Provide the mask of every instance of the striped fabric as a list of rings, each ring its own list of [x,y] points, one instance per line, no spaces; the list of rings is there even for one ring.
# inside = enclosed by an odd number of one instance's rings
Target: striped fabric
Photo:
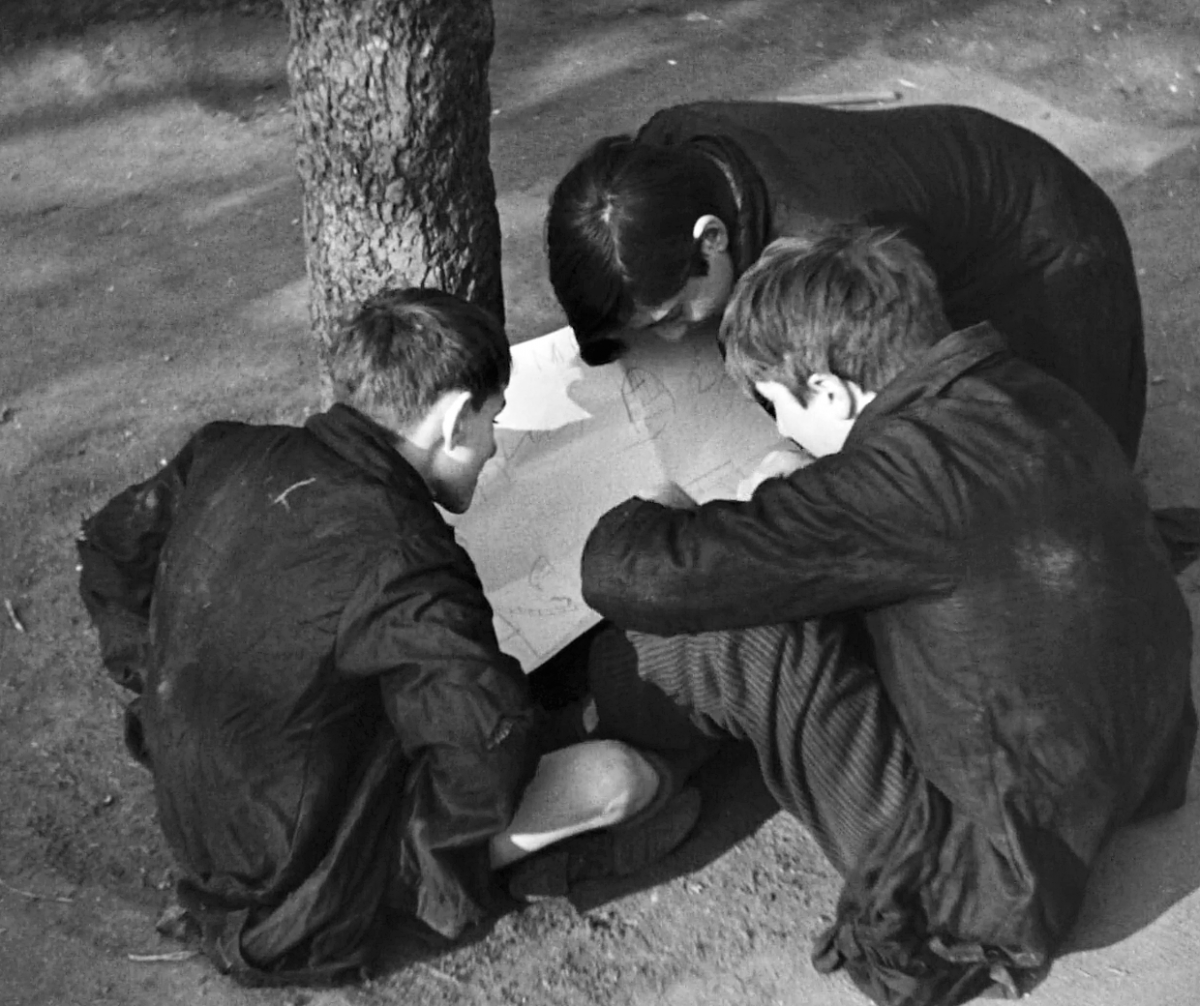
[[[589,677],[603,728],[633,744],[681,752],[704,738],[725,734],[753,744],[767,787],[782,807],[806,825],[839,872],[856,862],[874,835],[891,825],[918,779],[899,724],[869,660],[865,631],[854,619],[830,619],[667,637],[608,629],[598,634],[590,655]]]

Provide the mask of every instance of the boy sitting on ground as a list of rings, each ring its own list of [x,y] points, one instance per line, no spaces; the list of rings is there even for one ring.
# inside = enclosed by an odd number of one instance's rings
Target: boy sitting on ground
[[[496,451],[493,422],[503,406],[512,363],[505,333],[486,312],[439,290],[386,291],[371,299],[335,337],[328,361],[338,404],[297,427],[218,422],[205,426],[153,477],[124,491],[83,524],[81,595],[99,630],[105,666],[118,681],[138,694],[127,715],[127,740],[153,774],[159,820],[181,869],[180,902],[201,930],[207,952],[222,970],[251,981],[324,981],[368,963],[387,909],[451,938],[500,904],[494,873],[565,837],[592,876],[635,871],[682,841],[699,813],[695,790],[676,791],[661,760],[615,741],[590,741],[549,752],[540,751],[538,721],[520,665],[499,651],[490,610],[472,563],[434,504],[456,514],[469,508],[482,467]]]
[[[699,733],[747,738],[756,748],[767,784],[783,806],[808,826],[846,881],[834,922],[818,943],[815,960],[822,971],[845,967],[867,995],[890,1006],[946,1006],[985,993],[1019,996],[1041,980],[1076,917],[1090,869],[1103,842],[1122,824],[1181,805],[1197,726],[1190,693],[1190,619],[1140,487],[1112,431],[1069,388],[1017,358],[986,324],[951,333],[932,272],[916,248],[889,231],[854,228],[831,232],[811,242],[779,241],[740,279],[720,327],[730,374],[774,416],[779,429],[818,459],[803,469],[764,481],[748,501],[691,505],[676,486],[606,513],[587,540],[583,561],[584,598],[619,628],[599,637],[591,669],[670,697]]]

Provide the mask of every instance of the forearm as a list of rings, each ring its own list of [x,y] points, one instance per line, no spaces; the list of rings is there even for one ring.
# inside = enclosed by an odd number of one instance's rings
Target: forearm
[[[788,477],[765,482],[748,502],[715,501],[690,511],[670,509],[633,498],[603,515],[586,542],[582,560],[583,595],[589,606],[622,627],[660,635],[746,628],[750,626],[793,621],[890,603],[942,586],[953,547],[921,510],[872,470],[826,459]]]

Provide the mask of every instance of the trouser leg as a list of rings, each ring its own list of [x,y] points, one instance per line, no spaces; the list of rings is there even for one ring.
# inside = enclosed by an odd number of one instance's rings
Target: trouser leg
[[[879,831],[893,824],[917,778],[899,723],[871,664],[865,631],[856,619],[823,619],[733,631],[662,637],[633,632],[612,634],[597,640],[593,653],[607,658],[593,661],[592,678],[599,708],[605,668],[633,666],[635,674],[649,689],[650,700],[641,699],[625,670],[617,687],[625,706],[640,704],[646,709],[642,725],[662,736],[713,736],[723,733],[750,742],[756,751],[766,784],[779,803],[809,828],[835,867],[844,872]],[[675,707],[670,718],[661,710],[662,699]]]
[[[595,703],[598,725],[595,736],[621,740],[638,748],[654,750],[666,759],[679,780],[687,779],[716,752],[726,734],[711,725],[691,717],[688,712],[642,673],[647,659],[646,642],[656,637],[638,637],[609,626],[596,635],[588,659],[589,694]]]

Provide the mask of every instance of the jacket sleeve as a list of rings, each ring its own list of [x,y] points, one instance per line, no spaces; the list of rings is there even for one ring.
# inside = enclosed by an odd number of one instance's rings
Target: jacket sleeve
[[[129,487],[108,502],[100,511],[85,519],[75,541],[80,562],[80,594],[85,607],[99,633],[103,663],[110,676],[121,685],[139,694],[142,690],[148,646],[149,613],[159,557],[198,450],[243,425],[238,423],[213,423],[193,436],[172,460],[146,481]]]
[[[533,743],[533,714],[524,673],[517,662],[500,651],[492,623],[492,612],[468,557],[443,528],[440,533],[412,536],[380,561],[362,583],[342,616],[335,660],[340,674],[379,676],[384,705],[410,767],[406,781],[407,818],[421,821],[420,856],[477,845],[508,826],[520,791],[531,776],[537,759]]]
[[[924,470],[909,448],[921,440],[901,435],[874,439],[871,444],[826,457],[786,478],[767,480],[748,502],[714,501],[692,510],[678,510],[634,498],[605,513],[586,541],[582,563],[583,597],[591,607],[620,626],[661,635],[729,629],[796,620],[852,609],[867,609],[946,589],[953,579],[956,517],[944,503],[955,494],[933,490],[931,480],[941,477],[936,465]]]

